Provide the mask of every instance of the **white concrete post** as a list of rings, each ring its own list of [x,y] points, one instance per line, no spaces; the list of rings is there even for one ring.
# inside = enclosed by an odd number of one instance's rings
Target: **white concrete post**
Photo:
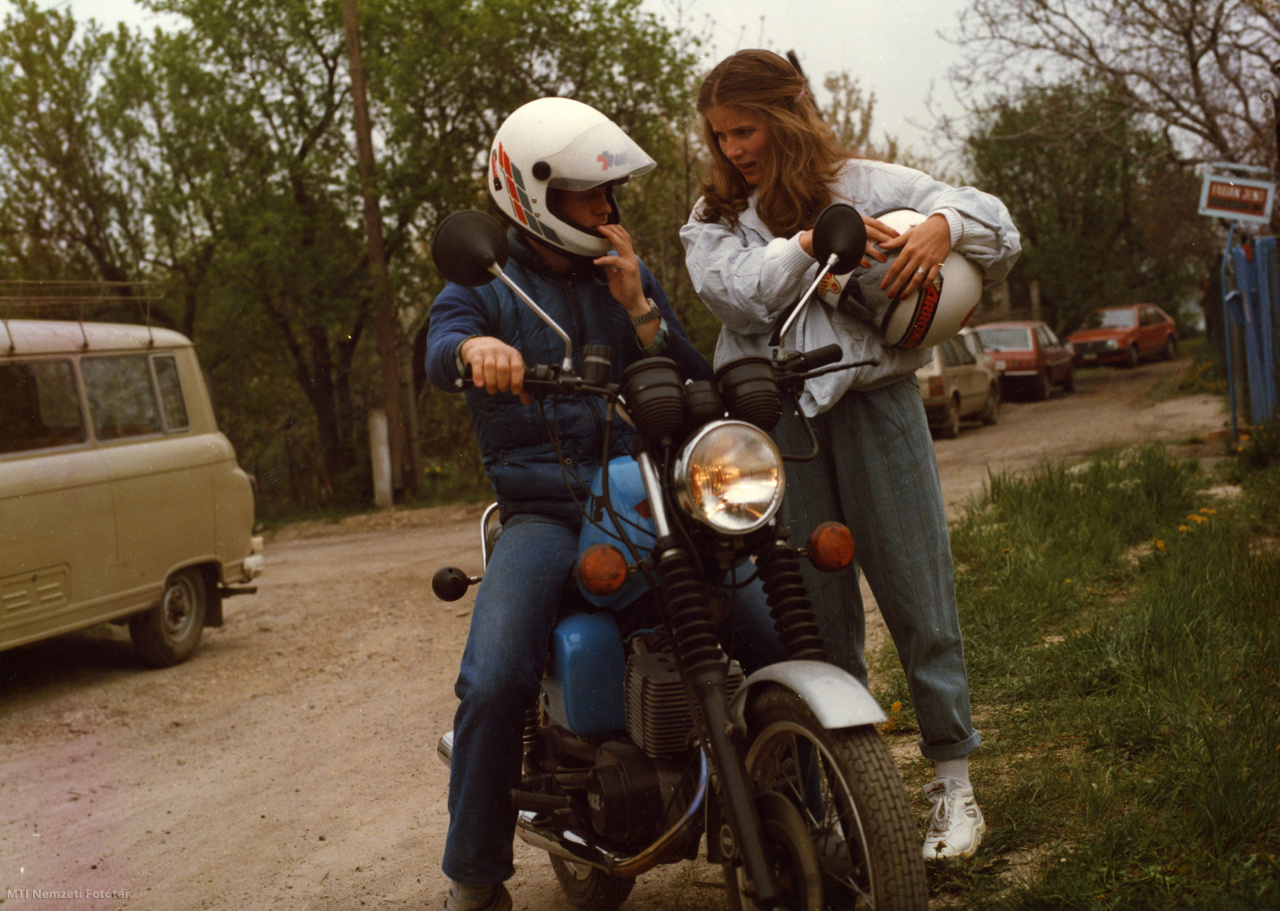
[[[393,505],[391,457],[387,413],[382,410],[370,411],[368,422],[375,506],[379,508],[387,508]]]

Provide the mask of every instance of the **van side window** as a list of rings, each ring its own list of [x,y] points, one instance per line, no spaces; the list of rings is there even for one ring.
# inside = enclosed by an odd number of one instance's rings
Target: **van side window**
[[[161,432],[160,416],[145,355],[117,357],[82,358],[81,367],[95,433],[101,441]]]
[[[70,361],[40,361],[36,362],[0,364],[0,453],[6,453],[73,445],[85,442],[87,437],[75,384],[73,368]]]
[[[189,429],[189,420],[175,358],[171,355],[153,355],[152,361],[160,397],[166,432],[171,432]]]

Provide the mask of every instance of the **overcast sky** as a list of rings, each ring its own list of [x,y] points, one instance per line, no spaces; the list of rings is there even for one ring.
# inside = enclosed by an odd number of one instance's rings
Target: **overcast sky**
[[[956,60],[956,49],[945,42],[938,32],[953,33],[965,0],[767,0],[642,0],[642,8],[706,39],[704,65],[708,67],[735,50],[760,46],[783,53],[794,50],[815,88],[824,100],[821,86],[826,75],[846,71],[867,91],[874,91],[877,101],[873,127],[876,141],[887,134],[925,158],[935,154],[928,129],[935,122],[928,108],[954,114],[960,111],[945,77],[947,69]],[[142,9],[132,0],[37,0],[41,7],[70,7],[77,20],[93,19],[111,26],[120,21],[149,29],[167,21]],[[0,0],[0,10],[9,11],[9,0]]]

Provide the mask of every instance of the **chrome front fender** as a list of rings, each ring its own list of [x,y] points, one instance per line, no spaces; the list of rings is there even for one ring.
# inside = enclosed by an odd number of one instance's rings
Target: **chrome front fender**
[[[734,696],[730,706],[731,718],[736,725],[745,724],[745,708],[761,685],[780,685],[797,694],[826,730],[884,722],[888,718],[865,686],[843,669],[827,663],[809,660],[781,661],[760,669],[750,675]]]

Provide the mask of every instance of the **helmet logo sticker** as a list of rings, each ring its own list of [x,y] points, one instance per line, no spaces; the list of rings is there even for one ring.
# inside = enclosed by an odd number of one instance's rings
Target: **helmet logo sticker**
[[[607,171],[615,167],[621,167],[626,166],[629,162],[629,156],[626,152],[614,153],[605,150],[598,155],[596,160],[600,162],[602,166],[601,171]]]
[[[492,167],[495,186],[500,187],[499,171],[505,175],[507,188],[513,211],[520,225],[545,238],[550,241],[558,244],[560,240],[556,232],[540,222],[525,190],[523,177],[519,169],[513,165],[503,145],[499,143]]]
[[[940,275],[935,282],[927,286],[920,294],[915,317],[909,335],[897,344],[903,348],[916,348],[929,331],[936,313],[941,294],[942,281]]]

